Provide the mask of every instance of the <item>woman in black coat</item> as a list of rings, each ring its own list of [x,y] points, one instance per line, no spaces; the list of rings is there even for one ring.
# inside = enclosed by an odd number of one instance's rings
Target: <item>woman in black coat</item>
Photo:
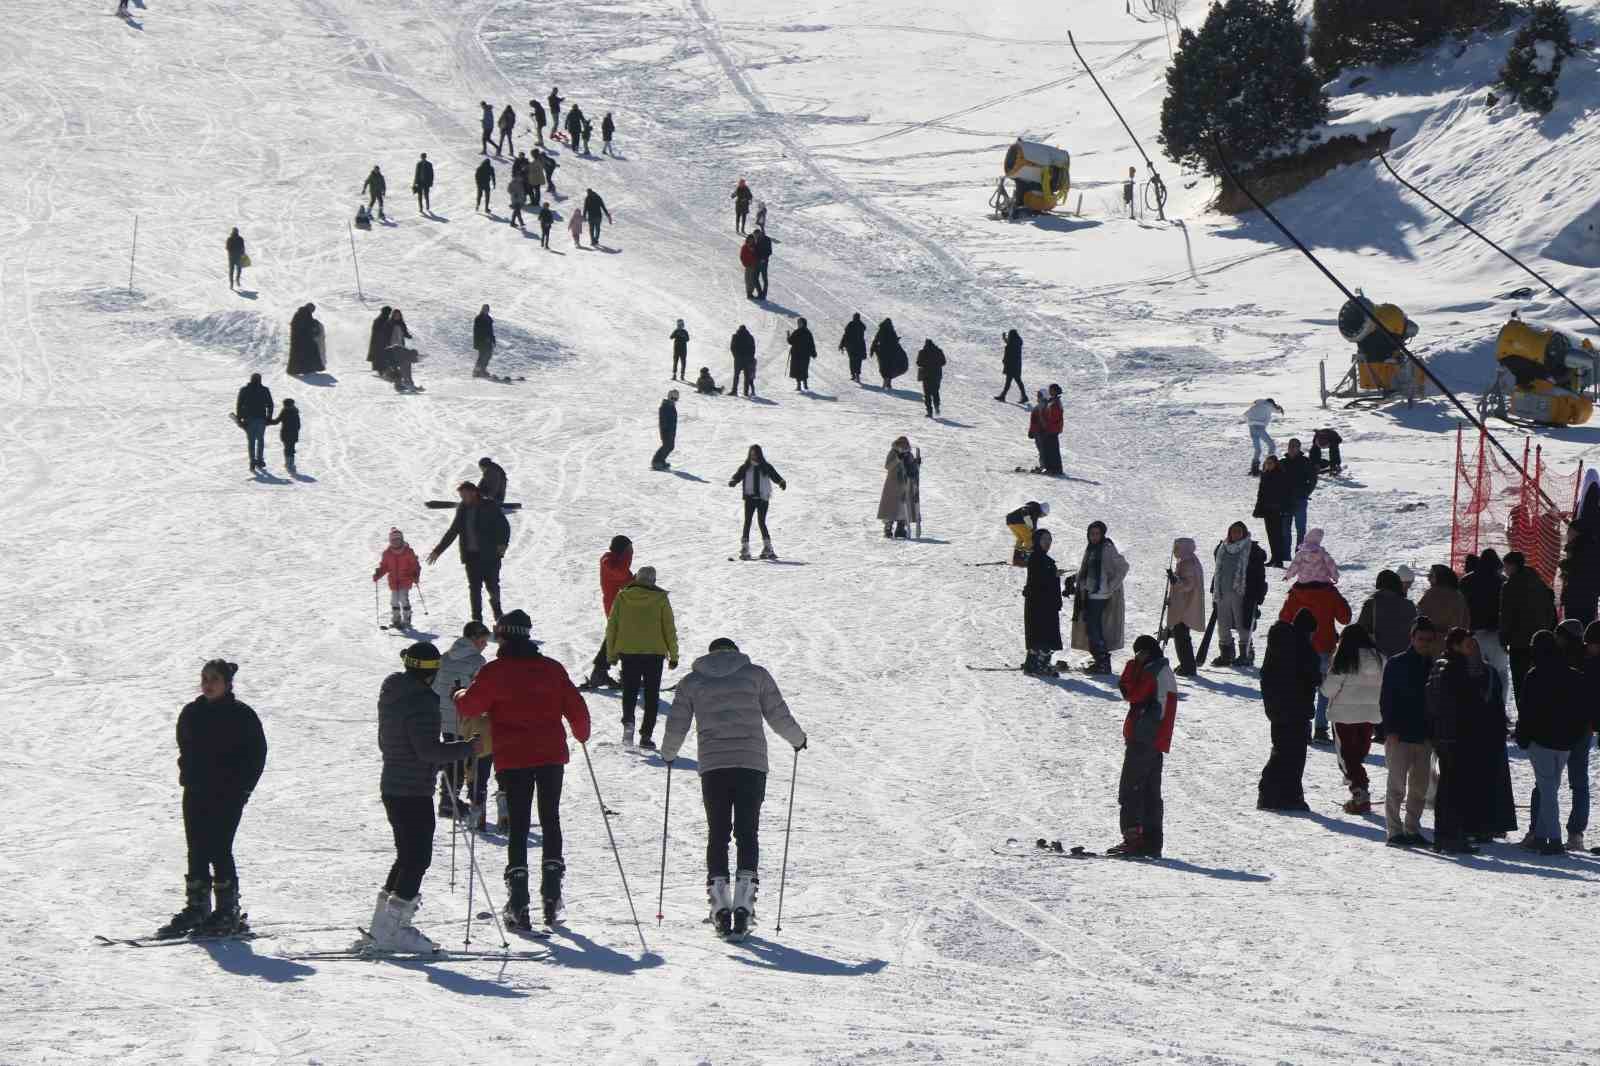
[[[917,375],[922,387],[926,410],[926,417],[933,418],[940,410],[940,389],[946,358],[942,350],[930,339],[926,339],[917,357]]]
[[[383,367],[382,352],[388,345],[391,333],[391,329],[389,320],[393,309],[387,305],[382,307],[371,326],[367,359],[373,370],[381,373]]]
[[[1027,657],[1023,667],[1024,673],[1056,676],[1057,672],[1052,663],[1052,653],[1063,649],[1060,622],[1063,594],[1057,563],[1048,555],[1052,538],[1048,530],[1034,529],[1032,541],[1033,546],[1027,565],[1027,579],[1023,590],[1025,639]]]
[[[867,344],[865,336],[866,327],[859,313],[855,313],[845,327],[839,345],[839,350],[846,352],[850,367],[851,380],[859,383],[861,368],[867,356]]]
[[[187,847],[186,906],[155,934],[164,939],[195,935],[224,936],[249,931],[239,907],[238,875],[233,856],[233,842],[244,808],[263,771],[267,753],[266,741],[256,712],[233,696],[233,681],[238,665],[218,659],[203,664],[200,697],[183,708],[176,727],[180,784],[183,789],[182,809]]]
[[[796,381],[796,392],[809,388],[808,378],[810,362],[817,356],[814,338],[807,325],[806,319],[802,317],[798,321],[796,329],[787,334],[790,355],[789,372],[791,378]]]
[[[895,330],[891,319],[885,318],[880,324],[871,345],[871,353],[876,357],[884,389],[891,389],[893,379],[905,373],[909,364],[908,357]]]
[[[1258,493],[1253,515],[1263,520],[1271,555],[1266,565],[1274,567],[1285,566],[1289,560],[1290,552],[1287,524],[1293,509],[1293,487],[1288,472],[1284,470],[1276,458],[1270,456],[1263,462],[1259,476]]]
[[[1309,722],[1313,718],[1315,695],[1321,674],[1320,658],[1310,642],[1318,624],[1309,610],[1302,607],[1292,622],[1278,621],[1268,630],[1265,655],[1260,673],[1260,684],[1265,712],[1270,724],[1271,753],[1259,779],[1257,808],[1262,810],[1307,811],[1302,781],[1309,737]]]
[[[1500,805],[1492,799],[1491,782],[1482,776],[1487,761],[1483,755],[1486,716],[1498,701],[1498,675],[1482,661],[1478,644],[1469,631],[1458,627],[1448,633],[1444,655],[1433,664],[1427,684],[1425,707],[1431,741],[1438,759],[1439,774],[1435,805],[1435,837],[1433,851],[1474,855],[1479,851],[1468,842],[1469,824],[1482,826],[1490,817],[1485,813]],[[1505,723],[1502,710],[1499,724],[1501,759],[1504,755]]]

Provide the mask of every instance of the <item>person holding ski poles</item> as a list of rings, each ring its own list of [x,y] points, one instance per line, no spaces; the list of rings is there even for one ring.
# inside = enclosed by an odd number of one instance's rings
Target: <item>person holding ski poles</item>
[[[679,683],[659,755],[671,770],[692,724],[697,724],[697,759],[708,834],[706,854],[709,913],[718,936],[744,939],[754,919],[759,880],[759,819],[769,770],[764,723],[791,745],[797,755],[808,746],[807,734],[795,720],[769,671],[753,663],[728,636],[711,641],[707,654],[694,661],[689,676]],[[730,833],[737,839],[737,871],[730,891],[728,846]]]

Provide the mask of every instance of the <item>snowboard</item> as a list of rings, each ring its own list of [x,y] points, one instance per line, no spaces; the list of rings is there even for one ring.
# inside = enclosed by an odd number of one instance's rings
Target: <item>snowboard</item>
[[[1216,604],[1213,604],[1205,631],[1195,659],[1196,668],[1205,663],[1215,631],[1217,616]]]
[[[458,501],[440,500],[426,500],[425,505],[428,509],[445,510],[455,509],[459,505]],[[521,502],[502,502],[500,506],[503,512],[519,511],[523,506]]]
[[[473,377],[477,379],[488,380],[501,384],[506,384],[517,383],[527,381],[525,376],[498,375],[490,373],[485,373],[481,374],[474,374]]]

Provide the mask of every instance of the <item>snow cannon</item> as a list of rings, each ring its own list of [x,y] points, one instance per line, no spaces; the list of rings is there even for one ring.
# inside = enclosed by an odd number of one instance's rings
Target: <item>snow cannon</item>
[[[1420,386],[1422,376],[1419,369],[1413,366],[1409,374],[1402,374],[1405,358],[1393,336],[1407,342],[1418,334],[1420,328],[1394,303],[1375,304],[1362,294],[1354,300],[1348,300],[1339,312],[1338,325],[1344,339],[1356,345],[1356,384],[1359,389],[1392,392],[1411,384]],[[1371,317],[1376,317],[1383,330],[1374,325]],[[1369,318],[1363,308],[1373,313]]]
[[[1070,154],[1064,149],[1019,138],[1007,149],[1003,166],[1004,174],[990,203],[1000,217],[1015,217],[1023,210],[1045,215],[1066,204],[1070,190]],[[1013,190],[1008,191],[1005,184],[1009,178]]]
[[[1498,414],[1509,419],[1559,427],[1586,424],[1592,416],[1594,394],[1600,374],[1600,357],[1589,339],[1575,346],[1570,338],[1560,332],[1534,327],[1514,316],[1499,331],[1495,356],[1501,372],[1490,394],[1499,393]],[[1508,400],[1504,395],[1503,380],[1508,375],[1515,383]]]

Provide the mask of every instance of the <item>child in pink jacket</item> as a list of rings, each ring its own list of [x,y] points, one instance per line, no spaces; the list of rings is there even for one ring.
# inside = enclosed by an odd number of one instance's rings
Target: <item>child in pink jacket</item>
[[[389,542],[373,575],[374,583],[387,574],[391,596],[391,624],[397,628],[409,628],[411,624],[411,608],[408,591],[420,580],[420,563],[414,551],[406,542],[401,531],[393,527],[389,533]]]

